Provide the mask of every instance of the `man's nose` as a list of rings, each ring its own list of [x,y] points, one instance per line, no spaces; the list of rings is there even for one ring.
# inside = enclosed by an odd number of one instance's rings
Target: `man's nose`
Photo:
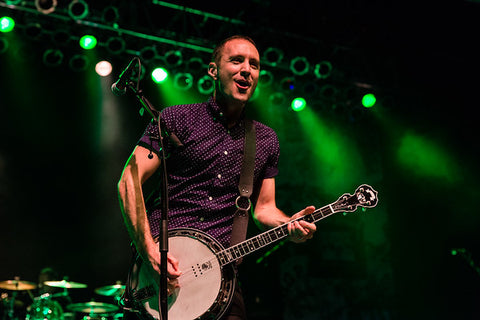
[[[241,72],[240,70],[242,76],[245,76],[250,74],[251,72],[251,66],[246,60],[242,65],[241,70]]]

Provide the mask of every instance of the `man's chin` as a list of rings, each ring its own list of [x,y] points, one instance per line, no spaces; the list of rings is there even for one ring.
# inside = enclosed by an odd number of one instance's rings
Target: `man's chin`
[[[234,99],[235,99],[242,102],[246,103],[247,102],[251,99],[252,95],[251,91],[247,90],[243,92],[241,91],[240,91],[234,95]]]
[[[216,97],[221,99],[225,101],[225,102],[229,101],[233,103],[236,103],[245,104],[249,101],[252,96],[251,91],[247,90],[246,92],[239,92],[239,91],[229,95],[221,95],[224,97],[220,98],[220,94]]]

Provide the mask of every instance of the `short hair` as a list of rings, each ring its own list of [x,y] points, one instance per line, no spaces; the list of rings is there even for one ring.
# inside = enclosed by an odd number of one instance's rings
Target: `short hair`
[[[253,44],[256,49],[258,50],[258,48],[256,44],[253,39],[248,36],[242,35],[233,35],[223,40],[219,43],[217,45],[214,49],[212,54],[211,61],[211,62],[215,62],[218,66],[221,53],[226,43],[232,40],[238,39],[242,39],[248,41]]]

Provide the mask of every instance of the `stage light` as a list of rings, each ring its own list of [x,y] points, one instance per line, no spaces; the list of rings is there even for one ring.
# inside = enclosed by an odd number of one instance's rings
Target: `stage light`
[[[86,50],[90,50],[96,47],[97,43],[97,39],[94,36],[90,35],[85,35],[80,39],[79,43],[82,48]]]
[[[276,106],[283,105],[286,101],[286,95],[281,92],[275,92],[269,96],[269,100],[272,105]]]
[[[208,95],[212,93],[214,89],[214,82],[212,78],[208,75],[204,75],[198,80],[197,84],[197,88],[200,93],[206,95]]]
[[[317,92],[319,91],[319,87],[318,86],[315,82],[309,81],[303,84],[303,92],[306,96],[311,97],[316,96]]]
[[[0,19],[0,32],[5,33],[10,32],[14,29],[15,25],[15,22],[11,17],[5,16],[1,18]]]
[[[117,8],[113,6],[109,6],[105,8],[104,9],[102,13],[102,19],[103,23],[110,24],[114,24],[118,22],[119,18],[119,13]]]
[[[112,37],[108,39],[106,43],[106,48],[109,53],[116,55],[122,53],[125,49],[125,45],[126,47],[125,41],[120,37]]]
[[[55,11],[55,9],[57,5],[57,0],[35,0],[35,4],[37,11],[43,14],[49,14]]]
[[[55,30],[51,35],[52,40],[57,44],[63,45],[67,44],[70,40],[70,35],[67,31],[63,30]]]
[[[308,61],[305,57],[295,57],[295,58],[291,60],[290,67],[290,69],[294,75],[299,75],[297,76],[305,75],[309,70],[310,65]]]
[[[2,54],[6,52],[8,50],[9,46],[8,40],[3,38],[0,38],[0,54]]]
[[[280,83],[280,86],[283,91],[292,91],[294,90],[296,86],[296,82],[294,78],[292,77],[286,77],[282,79]]]
[[[38,39],[42,33],[42,28],[40,24],[36,23],[30,23],[25,27],[24,32],[27,37],[31,39]]]
[[[63,61],[64,56],[62,52],[60,50],[56,49],[47,49],[44,53],[42,59],[43,57],[43,62],[46,66],[53,67],[59,66]]]
[[[203,71],[207,69],[207,67],[201,58],[197,57],[193,57],[189,59],[187,63],[187,70],[190,72],[197,73],[203,70]]]
[[[376,102],[376,98],[374,94],[368,93],[369,94],[365,94],[362,98],[362,105],[366,108],[370,108],[374,106]]]
[[[307,104],[305,99],[301,97],[296,97],[298,98],[293,99],[291,105],[292,110],[298,112],[303,110],[306,106],[306,104]]]
[[[149,47],[145,47],[140,51],[140,55],[139,53],[141,59],[146,62],[153,60],[157,55],[156,48],[153,46],[147,46]]]
[[[161,68],[156,68],[152,71],[151,76],[153,81],[158,84],[161,83],[163,83],[168,77],[168,71],[164,68],[163,68],[159,67]]]
[[[104,60],[97,63],[95,67],[95,70],[97,74],[103,77],[110,75],[112,71],[112,66],[110,62]]]
[[[327,100],[335,100],[336,96],[337,96],[338,92],[337,88],[331,85],[327,84],[325,85],[323,85],[320,90],[320,96],[323,98]]]
[[[74,0],[69,4],[68,9],[68,13],[73,20],[81,20],[88,16],[89,10],[88,5],[85,1],[81,0]]]
[[[331,63],[328,61],[321,61],[321,62],[315,65],[314,72],[315,76],[320,79],[324,79],[329,77],[331,73],[333,68]]]
[[[189,89],[193,86],[193,82],[194,83],[192,74],[188,73],[179,73],[175,75],[174,80],[174,87],[181,90],[185,91]]]
[[[183,61],[183,57],[181,52],[177,50],[173,50],[166,52],[164,56],[165,62],[167,66],[172,68],[177,67],[181,65]]]
[[[259,87],[266,87],[270,86],[273,82],[274,78],[273,74],[270,71],[266,70],[261,70],[259,75],[258,84]]]
[[[80,54],[75,54],[77,55],[72,56],[69,61],[69,65],[72,70],[76,72],[85,71],[88,67],[90,63],[90,62],[89,58],[85,56]]]
[[[280,64],[284,56],[284,55],[283,51],[277,48],[269,47],[264,52],[262,58],[262,62],[270,66],[276,66]]]

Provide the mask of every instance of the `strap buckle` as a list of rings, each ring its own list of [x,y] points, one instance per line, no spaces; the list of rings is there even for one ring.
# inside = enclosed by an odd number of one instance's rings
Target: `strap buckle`
[[[237,209],[241,210],[246,211],[250,210],[251,206],[251,201],[249,197],[241,196],[241,195],[237,197],[235,201],[235,205]],[[239,202],[241,198],[246,198],[248,201],[248,207],[246,208],[242,208],[239,203]]]

